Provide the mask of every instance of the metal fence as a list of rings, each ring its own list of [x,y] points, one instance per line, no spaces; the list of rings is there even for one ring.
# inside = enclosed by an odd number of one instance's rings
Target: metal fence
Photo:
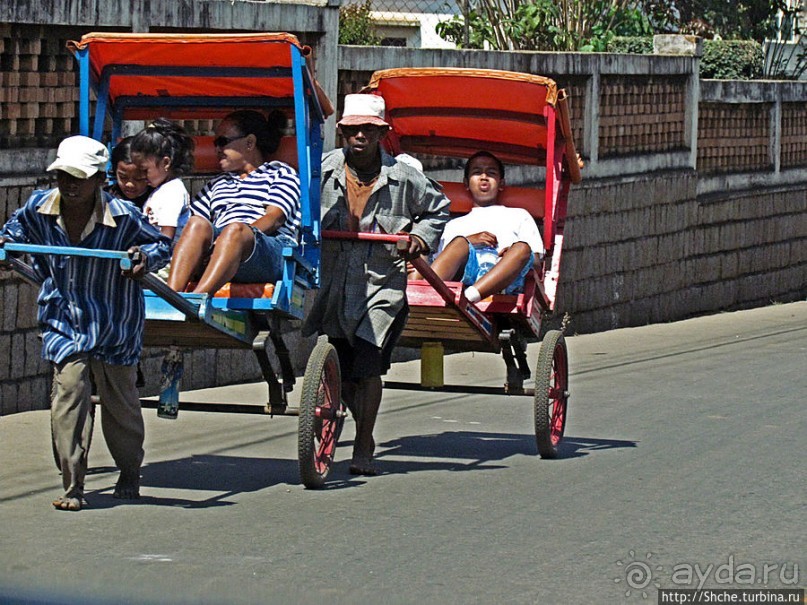
[[[462,14],[461,5],[465,4],[468,0],[459,0],[455,2],[454,0],[371,0],[371,7],[373,11],[408,13],[445,14],[450,14],[455,15]],[[348,4],[361,3],[363,0],[348,0],[343,3]]]

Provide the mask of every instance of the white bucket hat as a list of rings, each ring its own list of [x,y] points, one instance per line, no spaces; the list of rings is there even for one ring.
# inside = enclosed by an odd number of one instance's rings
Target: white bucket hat
[[[78,135],[64,139],[58,147],[56,160],[48,167],[47,171],[61,170],[79,179],[86,179],[105,169],[109,158],[108,151],[103,144],[89,137]]]
[[[379,96],[371,94],[349,94],[344,97],[344,111],[338,125],[355,126],[367,124],[390,127],[385,120],[385,103],[383,98]]]

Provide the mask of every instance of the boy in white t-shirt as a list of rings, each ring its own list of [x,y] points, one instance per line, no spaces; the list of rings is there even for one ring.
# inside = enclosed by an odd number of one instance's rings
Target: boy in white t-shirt
[[[498,195],[504,188],[504,166],[498,158],[486,151],[480,151],[471,156],[465,165],[464,182],[473,199],[473,207],[469,213],[448,222],[442,236],[432,268],[441,279],[450,280],[461,276],[462,283],[466,285],[465,296],[470,302],[475,302],[502,291],[509,295],[523,289],[524,279],[534,264],[544,253],[542,239],[534,219],[525,209],[502,206],[498,202]],[[487,267],[482,257],[486,254],[494,253],[497,259],[492,268]]]

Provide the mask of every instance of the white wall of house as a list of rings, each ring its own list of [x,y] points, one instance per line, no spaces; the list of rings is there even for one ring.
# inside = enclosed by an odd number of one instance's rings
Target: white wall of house
[[[418,13],[383,11],[371,11],[371,17],[375,25],[376,33],[383,38],[405,40],[404,46],[412,48],[447,49],[457,48],[454,44],[442,39],[435,31],[436,25],[442,21],[450,20],[454,15],[448,14]]]

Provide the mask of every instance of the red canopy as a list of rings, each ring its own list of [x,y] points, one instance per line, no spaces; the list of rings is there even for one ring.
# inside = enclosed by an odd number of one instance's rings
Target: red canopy
[[[290,68],[292,64],[292,48],[298,49],[304,56],[310,54],[310,48],[301,45],[295,36],[285,33],[229,34],[146,34],[92,33],[83,36],[81,40],[68,42],[68,48],[75,53],[82,49],[89,48],[91,76],[94,82],[99,83],[104,69],[113,70],[110,80],[110,98],[113,105],[117,99],[127,97],[191,98],[196,97],[257,97],[290,98],[294,95],[291,77],[250,77],[259,71],[274,68]],[[176,107],[167,102],[163,114],[174,118],[197,116],[201,110]],[[126,111],[126,119],[152,118],[154,113],[132,108]],[[326,115],[332,111],[331,104],[322,92],[317,92]],[[222,110],[204,109],[205,117],[214,117],[232,110],[231,106]],[[182,68],[192,68],[182,75]],[[216,76],[205,76],[205,70]]]
[[[461,157],[466,157],[483,148],[497,154],[505,162],[519,164],[543,164],[547,142],[546,107],[555,107],[559,101],[559,92],[554,80],[536,75],[496,70],[449,68],[402,68],[377,71],[364,91],[380,95],[385,99],[388,121],[394,130],[390,138],[395,154],[401,151]]]

